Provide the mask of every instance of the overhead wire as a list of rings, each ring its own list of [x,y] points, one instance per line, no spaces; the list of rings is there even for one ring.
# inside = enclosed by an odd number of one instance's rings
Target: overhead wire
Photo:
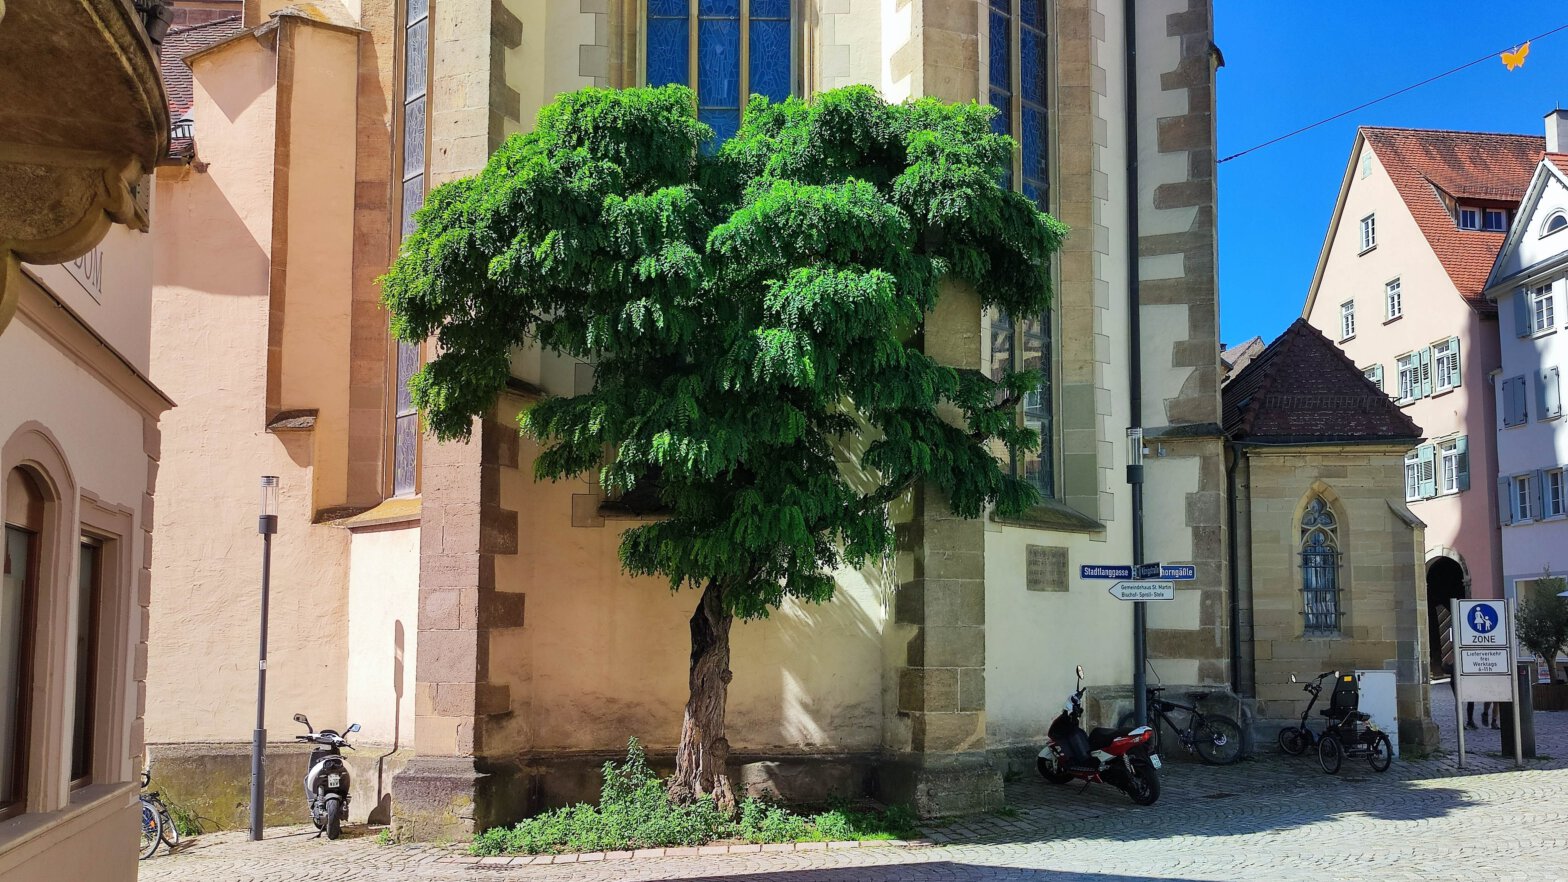
[[[1357,112],[1500,56],[1504,52],[1509,51],[1527,43],[1532,43],[1568,29],[1568,22],[1555,28],[1498,51],[1487,54],[1443,72],[1297,129],[1218,160],[1215,164],[1221,164],[1288,139],[1320,126]]]

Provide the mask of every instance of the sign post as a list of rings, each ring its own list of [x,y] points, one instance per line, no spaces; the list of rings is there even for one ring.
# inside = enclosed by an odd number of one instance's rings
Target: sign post
[[[1466,601],[1454,599],[1451,603],[1451,617],[1454,627],[1453,644],[1457,657],[1453,673],[1455,688],[1455,717],[1459,751],[1458,765],[1464,767],[1465,744],[1463,707],[1469,701],[1509,701],[1512,707],[1515,765],[1523,766],[1522,745],[1520,734],[1518,679],[1515,669],[1515,642],[1513,635],[1514,602],[1499,600]]]

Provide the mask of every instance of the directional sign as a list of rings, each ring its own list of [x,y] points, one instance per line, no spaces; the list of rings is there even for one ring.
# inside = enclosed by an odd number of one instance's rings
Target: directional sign
[[[1159,562],[1154,562],[1134,565],[1133,570],[1133,578],[1138,580],[1159,579],[1161,575],[1162,567]]]
[[[1196,580],[1196,567],[1192,565],[1163,565],[1160,570],[1159,578],[1166,580]]]
[[[1120,600],[1127,601],[1173,601],[1175,596],[1174,582],[1142,580],[1139,581],[1119,581],[1108,589],[1110,594]]]
[[[1080,565],[1080,577],[1084,579],[1132,579],[1132,567],[1125,565],[1086,565]]]
[[[1471,601],[1460,601],[1459,647],[1482,647],[1503,648],[1508,647],[1510,630],[1507,625],[1504,606],[1501,602]]]

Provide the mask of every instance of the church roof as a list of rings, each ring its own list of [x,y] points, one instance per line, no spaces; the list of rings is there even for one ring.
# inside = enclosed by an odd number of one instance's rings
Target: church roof
[[[1344,443],[1379,441],[1418,441],[1423,431],[1332,342],[1304,319],[1298,318],[1285,332],[1229,379],[1222,391],[1224,428],[1230,440],[1295,444]]]

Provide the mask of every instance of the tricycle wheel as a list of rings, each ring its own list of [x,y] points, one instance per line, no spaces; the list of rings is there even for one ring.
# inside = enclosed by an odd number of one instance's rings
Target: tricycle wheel
[[[1337,774],[1342,764],[1343,752],[1337,733],[1331,732],[1325,734],[1319,742],[1319,755],[1320,765],[1327,774]]]
[[[1293,756],[1298,756],[1304,753],[1310,742],[1301,729],[1295,726],[1289,726],[1280,730],[1278,737],[1278,742],[1281,749],[1286,753]]]
[[[1380,773],[1388,770],[1391,765],[1393,757],[1393,752],[1390,738],[1386,733],[1377,732],[1375,738],[1369,745],[1368,761],[1372,769]]]

